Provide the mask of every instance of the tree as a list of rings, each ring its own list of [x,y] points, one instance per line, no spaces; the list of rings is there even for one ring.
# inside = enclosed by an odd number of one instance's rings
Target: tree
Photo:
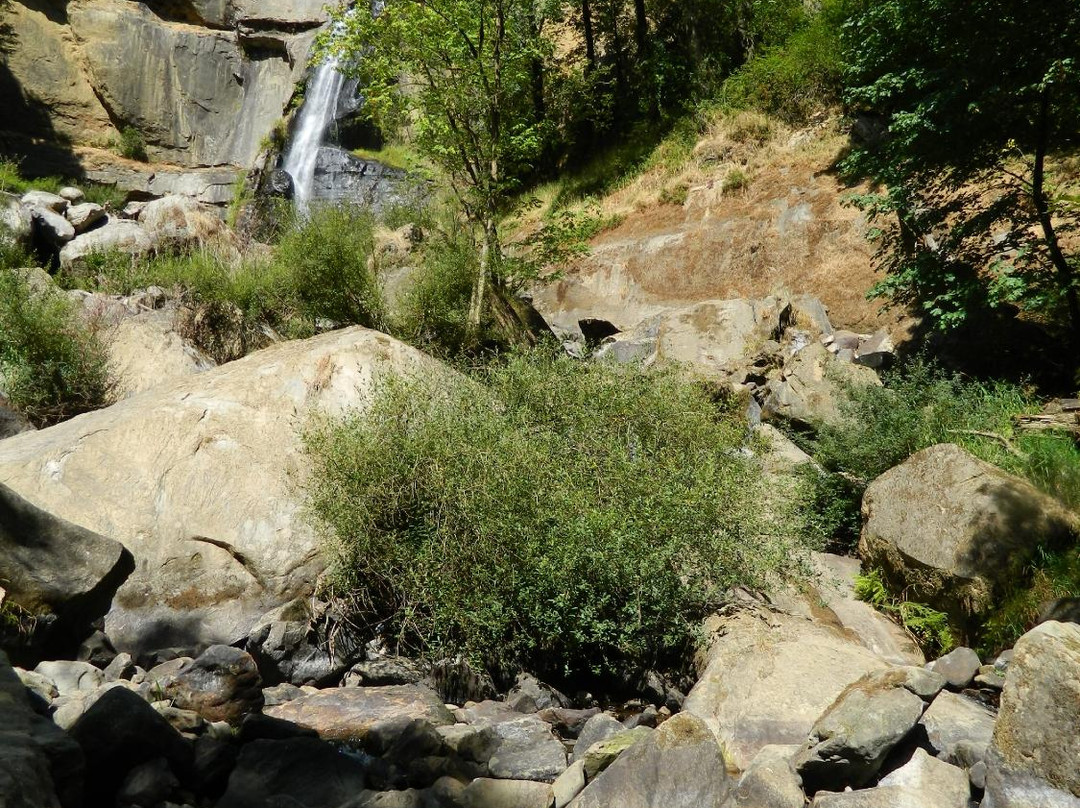
[[[845,167],[880,184],[882,190],[859,199],[882,235],[881,257],[887,276],[876,292],[900,303],[918,305],[936,324],[947,328],[961,323],[973,312],[1012,303],[1066,328],[1080,352],[1080,276],[1077,257],[1067,247],[1080,221],[1080,209],[1050,181],[1054,153],[1076,142],[1080,123],[1080,6],[1073,0],[890,0],[866,4],[845,32],[848,90],[845,99],[854,112],[880,116],[887,128],[880,142],[858,146]]]
[[[445,173],[467,219],[480,231],[481,257],[469,311],[470,329],[479,327],[489,280],[501,278],[503,254],[498,225],[515,182],[516,170],[532,161],[543,149],[542,122],[535,113],[538,64],[542,64],[549,46],[540,34],[539,7],[523,0],[388,0],[379,13],[342,12],[335,15],[336,30],[323,39],[323,48],[338,57],[344,70],[360,78],[366,110],[387,131],[406,125],[417,147]]]

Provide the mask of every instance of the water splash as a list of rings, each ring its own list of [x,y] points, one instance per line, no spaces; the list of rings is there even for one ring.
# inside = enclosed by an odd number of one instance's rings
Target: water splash
[[[325,133],[336,118],[342,92],[346,84],[346,79],[340,71],[337,59],[330,58],[318,67],[307,92],[299,116],[296,129],[284,163],[284,169],[292,177],[294,185],[294,203],[297,210],[306,212],[310,204],[319,152]]]

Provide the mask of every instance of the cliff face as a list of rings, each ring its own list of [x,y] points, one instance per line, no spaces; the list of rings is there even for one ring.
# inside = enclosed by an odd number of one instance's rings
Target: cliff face
[[[315,33],[325,21],[324,0],[155,0],[146,4],[121,0],[12,0],[4,21],[11,34],[0,67],[0,108],[13,112],[0,117],[0,150],[56,164],[40,168],[68,173],[65,160],[85,171],[102,171],[103,155],[125,127],[136,127],[145,139],[150,160],[184,169],[245,168],[256,158],[260,143],[282,115],[304,70]],[[114,169],[120,173],[134,169],[118,160]]]

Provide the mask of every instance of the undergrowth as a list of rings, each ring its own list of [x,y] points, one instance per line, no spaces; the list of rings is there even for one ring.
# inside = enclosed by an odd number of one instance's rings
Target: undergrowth
[[[356,618],[402,652],[436,658],[461,654],[497,672],[523,667],[556,677],[686,664],[702,619],[732,585],[759,586],[795,570],[806,550],[780,514],[762,515],[760,475],[735,452],[746,429],[734,409],[676,370],[658,371],[577,362],[538,351],[487,367],[470,382],[422,379],[387,382],[368,414],[316,425],[306,437],[315,470],[309,493],[311,512],[330,537],[338,592],[356,604]]]
[[[109,404],[112,392],[105,349],[95,332],[80,318],[74,304],[53,288],[33,289],[22,272],[0,267],[0,389],[13,407],[37,426],[42,427]]]
[[[897,621],[918,643],[928,658],[935,659],[947,653],[958,645],[949,623],[948,615],[925,604],[909,601],[902,597],[896,597],[889,590],[879,570],[872,570],[857,577],[855,583],[855,595]]]

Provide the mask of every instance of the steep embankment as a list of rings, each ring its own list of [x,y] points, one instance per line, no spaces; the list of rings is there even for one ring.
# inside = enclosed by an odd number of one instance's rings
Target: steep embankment
[[[30,172],[86,176],[96,181],[119,183],[123,189],[158,195],[169,192],[195,193],[205,201],[220,202],[232,197],[230,186],[238,168],[248,168],[286,107],[304,71],[315,32],[326,20],[323,0],[177,0],[147,5],[120,0],[14,0],[3,20],[10,33],[5,61],[0,62],[0,107],[8,112],[0,123],[0,151],[25,157]],[[153,166],[111,157],[110,153],[128,128],[138,130]]]
[[[765,297],[775,293],[808,294],[823,300],[835,325],[867,333],[886,327],[896,339],[902,333],[900,313],[881,311],[880,303],[865,299],[876,279],[864,215],[843,201],[852,190],[844,186],[833,168],[849,141],[834,121],[795,133],[761,121],[747,122],[745,118],[721,122],[699,141],[687,163],[674,176],[661,170],[648,171],[602,201],[603,212],[623,216],[620,225],[599,235],[591,242],[592,253],[567,269],[562,279],[538,288],[533,297],[538,308],[555,327],[573,333],[582,318],[604,319],[625,332],[660,312],[706,300]],[[663,201],[686,197],[681,205]]]

